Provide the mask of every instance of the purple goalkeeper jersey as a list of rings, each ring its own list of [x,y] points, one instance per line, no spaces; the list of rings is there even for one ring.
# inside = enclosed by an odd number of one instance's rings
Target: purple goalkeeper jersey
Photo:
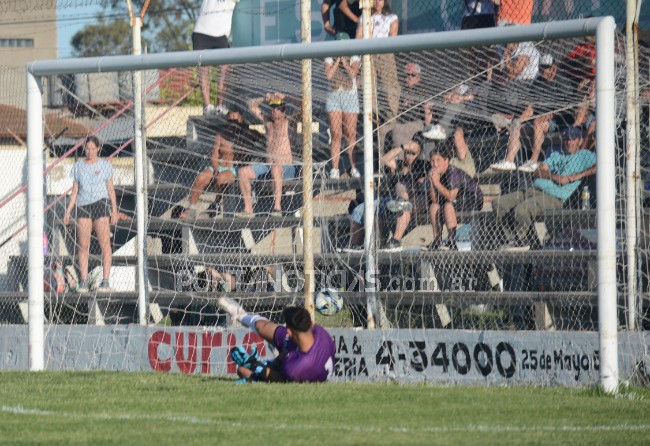
[[[286,327],[279,325],[274,334],[274,344],[278,350],[280,357],[284,356],[284,360],[282,361],[281,372],[288,381],[299,382],[319,382],[326,381],[330,375],[334,373],[335,350],[335,345],[333,339],[325,329],[319,325],[314,324],[312,331],[314,336],[314,343],[308,352],[301,352],[293,340],[289,337]]]

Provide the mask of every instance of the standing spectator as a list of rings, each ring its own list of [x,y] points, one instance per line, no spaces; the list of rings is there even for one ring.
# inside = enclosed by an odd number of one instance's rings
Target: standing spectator
[[[465,0],[465,7],[463,13],[463,18],[461,24],[461,29],[476,29],[492,27],[496,26],[497,22],[497,18],[498,8],[502,0]]]
[[[516,25],[523,25],[531,23],[532,19],[533,0],[501,0],[498,17],[498,22],[499,26]]]
[[[342,36],[347,34],[347,38],[354,39],[356,35],[357,26],[361,12],[358,0],[354,2],[347,2],[347,0],[323,0],[321,8],[321,13],[325,31],[334,36],[336,40],[346,39]],[[334,10],[333,14],[334,20],[333,26],[330,22],[330,12],[333,4]],[[342,6],[343,2],[346,5]]]
[[[331,143],[332,168],[330,172],[330,178],[337,179],[340,175],[339,166],[342,136],[345,135],[346,145],[351,168],[350,176],[354,178],[360,178],[360,174],[355,165],[354,148],[356,143],[358,115],[360,110],[357,86],[357,76],[362,62],[358,56],[349,57],[325,58],[325,74],[330,83],[331,89],[326,101],[326,110],[328,115]]]
[[[378,105],[379,99],[377,98],[377,106],[386,113],[385,118],[386,121],[393,119],[398,113],[400,94],[401,90],[397,76],[397,71],[394,54],[378,54],[373,57],[373,67],[378,91],[382,89],[386,104]],[[383,38],[396,36],[398,33],[399,21],[397,15],[392,13],[388,0],[374,0],[371,19],[372,35],[373,38]],[[357,38],[362,38],[362,27],[358,27],[357,32]],[[387,104],[388,110],[385,109]]]
[[[429,209],[433,235],[433,242],[428,246],[429,250],[445,249],[452,250],[457,250],[456,240],[457,212],[462,211],[474,211],[481,210],[483,203],[483,194],[477,182],[464,171],[450,164],[453,154],[453,150],[448,142],[441,145],[436,145],[430,156],[431,167],[428,176],[431,204]],[[442,247],[442,233],[440,221],[440,212],[441,208],[448,233],[448,243]]]
[[[582,179],[596,172],[596,155],[592,152],[583,148],[584,140],[583,129],[579,127],[568,127],[563,134],[566,142],[565,153],[553,152],[539,167],[533,174],[536,178],[532,186],[524,191],[518,191],[499,197],[493,204],[497,221],[503,221],[504,217],[512,210],[514,214],[515,225],[514,232],[505,224],[500,225],[506,236],[506,241],[501,250],[512,251],[526,251],[530,249],[529,233],[535,218],[544,211],[562,208],[563,204],[579,187]]]
[[[201,8],[192,35],[193,50],[217,49],[230,47],[229,39],[231,34],[233,12],[239,0],[203,0]],[[199,81],[204,105],[203,112],[206,117],[211,116],[216,113],[227,114],[227,108],[224,103],[226,87],[226,77],[229,66],[224,64],[220,68],[217,102],[217,106],[212,105],[210,99],[210,86],[209,67],[199,66]]]
[[[258,119],[264,123],[267,141],[266,150],[267,162],[254,164],[240,168],[238,172],[239,184],[244,204],[244,212],[236,215],[245,218],[253,218],[252,182],[270,171],[272,179],[274,196],[274,205],[271,215],[281,217],[282,215],[281,204],[283,180],[295,178],[295,167],[292,163],[291,138],[293,116],[288,116],[286,112],[285,94],[277,93],[267,93],[266,96],[249,101],[249,109]],[[269,116],[265,116],[260,106],[265,101],[271,109]]]
[[[110,291],[109,279],[112,262],[112,253],[110,239],[110,224],[116,224],[118,220],[118,214],[115,190],[113,184],[113,170],[110,162],[99,158],[101,146],[95,135],[87,138],[84,148],[86,159],[77,161],[72,168],[73,187],[69,203],[64,216],[64,224],[69,224],[72,210],[77,204],[77,223],[79,248],[78,257],[78,264],[80,271],[80,280],[77,287],[78,292],[88,292],[88,265],[91,235],[93,228],[97,237],[101,251],[103,270],[103,279],[97,291]]]

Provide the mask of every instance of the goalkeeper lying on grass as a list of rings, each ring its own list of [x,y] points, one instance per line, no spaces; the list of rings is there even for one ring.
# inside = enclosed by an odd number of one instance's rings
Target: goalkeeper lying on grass
[[[286,327],[276,324],[257,314],[246,312],[236,301],[222,296],[217,302],[219,306],[232,317],[275,346],[280,354],[272,361],[264,362],[259,359],[257,349],[253,346],[249,354],[243,346],[234,347],[230,353],[230,357],[238,366],[237,373],[240,378],[239,383],[252,381],[287,382],[325,382],[334,371],[335,345],[331,336],[322,326],[313,323],[307,310],[299,307],[285,307],[283,311]]]

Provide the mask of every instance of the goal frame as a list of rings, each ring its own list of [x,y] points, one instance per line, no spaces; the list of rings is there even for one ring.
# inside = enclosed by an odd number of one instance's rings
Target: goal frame
[[[352,41],[290,44],[276,46],[164,53],[158,54],[35,61],[26,66],[27,90],[28,238],[29,273],[28,277],[29,339],[29,370],[36,371],[44,369],[44,293],[42,282],[44,275],[43,233],[44,227],[44,182],[42,154],[43,146],[43,96],[42,80],[43,76],[79,73],[95,73],[111,71],[132,71],[179,67],[187,67],[264,62],[400,52],[458,48],[501,43],[596,36],[596,105],[598,120],[596,133],[597,151],[598,313],[600,356],[600,383],[607,392],[615,392],[618,387],[619,375],[618,371],[615,204],[615,143],[615,123],[614,46],[616,25],[612,17],[584,19],[487,29],[406,35],[387,39],[361,39]],[[364,138],[364,158],[372,157],[372,138]],[[366,192],[371,189],[372,176],[364,180]],[[373,278],[373,266],[368,264],[367,275]],[[366,219],[366,227],[372,228],[372,217]],[[139,305],[143,305],[145,296],[139,296]],[[373,203],[370,197],[365,203]],[[145,234],[137,234],[143,240]]]

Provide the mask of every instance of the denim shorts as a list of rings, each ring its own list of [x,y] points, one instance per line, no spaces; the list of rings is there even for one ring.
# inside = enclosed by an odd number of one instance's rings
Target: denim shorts
[[[326,104],[326,112],[340,111],[344,113],[353,113],[358,114],[360,111],[357,89],[355,88],[349,90],[338,89],[340,90],[330,92],[327,97]]]
[[[267,164],[252,164],[251,167],[255,173],[255,177],[258,178],[267,174],[270,170],[271,165]],[[283,174],[282,178],[285,180],[289,180],[295,177],[295,165],[284,165],[283,168]]]

